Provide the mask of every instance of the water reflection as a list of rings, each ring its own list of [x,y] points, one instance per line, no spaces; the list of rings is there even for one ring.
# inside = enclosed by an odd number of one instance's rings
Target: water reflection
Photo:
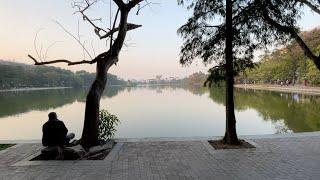
[[[53,89],[49,90],[44,90],[22,91],[16,91],[0,92],[0,118],[8,116],[15,115],[22,113],[24,113],[35,110],[40,111],[46,111],[50,109],[61,107],[65,105],[71,104],[75,102],[85,102],[87,89]],[[119,92],[123,91],[127,89],[126,87],[119,87],[113,86],[104,92],[103,97],[110,97],[117,96]]]
[[[261,118],[266,121],[270,121],[280,126],[281,122],[278,121],[283,121],[284,125],[282,127],[278,127],[279,129],[277,133],[290,132],[291,129],[294,132],[303,132],[320,131],[320,115],[319,111],[320,107],[320,96],[308,95],[293,93],[282,93],[269,91],[244,89],[235,89],[235,106],[238,111],[242,111],[250,109],[256,110]],[[224,100],[225,96],[224,91],[220,88],[214,88],[210,90],[210,98],[214,100],[217,103],[224,104]]]
[[[205,88],[199,87],[166,86],[118,87],[114,86],[107,89],[103,96],[101,103],[101,108],[107,109],[118,116],[122,122],[118,129],[117,137],[139,137],[204,136],[223,135],[225,123],[224,108],[224,101],[225,95],[222,88],[213,88],[209,90]],[[296,132],[316,131],[320,131],[320,113],[317,112],[320,108],[320,97],[293,93],[280,93],[267,91],[235,89],[236,109],[236,114],[238,122],[238,130],[239,134],[262,134]],[[84,113],[84,103],[87,89],[64,89],[61,90],[21,91],[17,92],[0,92],[0,139],[39,139],[41,136],[41,127],[46,118],[47,113],[51,111],[57,111],[71,131],[76,132],[78,138],[81,133]]]
[[[257,91],[253,92],[252,90],[238,90],[236,96],[236,102],[237,108],[241,109],[245,109],[252,108],[258,111],[260,115],[264,120],[269,121],[276,122],[283,119],[285,125],[291,130],[295,132],[307,132],[316,131],[320,130],[320,115],[319,111],[320,107],[320,97],[318,96],[306,95],[294,93],[281,93],[266,91]]]
[[[49,90],[29,91],[20,91],[0,92],[0,118],[27,112],[34,110],[45,111],[51,108],[55,108],[63,106],[67,104],[70,104],[77,100],[79,100],[82,98],[83,92],[82,90],[66,89],[62,89],[58,90],[57,89],[53,90]]]

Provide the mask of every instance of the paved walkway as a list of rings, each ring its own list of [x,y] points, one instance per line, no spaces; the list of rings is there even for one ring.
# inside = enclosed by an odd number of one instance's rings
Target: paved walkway
[[[119,140],[117,145],[104,161],[66,161],[62,162],[54,161],[47,162],[39,161],[27,161],[42,148],[39,144],[20,144],[0,152],[0,179],[26,180],[31,179],[92,179],[96,180],[103,179],[153,180],[154,179],[178,180],[201,179],[205,180],[220,179],[255,179],[259,180],[264,179],[320,179],[320,132],[314,133],[295,134],[288,136],[262,136],[244,137],[258,147],[256,149],[244,150],[215,150],[204,140],[207,138],[171,139],[144,139]]]

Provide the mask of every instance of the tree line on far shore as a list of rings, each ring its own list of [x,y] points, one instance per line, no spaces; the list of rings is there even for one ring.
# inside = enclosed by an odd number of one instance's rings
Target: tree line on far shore
[[[82,71],[73,72],[69,70],[51,66],[36,66],[13,62],[0,60],[0,89],[28,88],[47,87],[75,87],[73,88],[89,87],[97,74],[81,70]],[[108,80],[107,85],[111,85],[134,86],[139,84],[146,85],[150,85],[159,83],[162,84],[187,85],[188,86],[202,86],[206,79],[208,75],[204,73],[200,72],[196,72],[184,78],[178,79],[177,78],[168,80],[152,81],[149,82],[124,80],[113,74],[108,74]]]
[[[74,72],[67,70],[51,66],[35,66],[12,62],[0,60],[0,89],[26,88],[45,87],[86,87],[90,86],[92,82],[95,77],[95,73],[91,73],[84,71],[80,71]],[[108,84],[113,85],[124,85],[128,83],[127,81],[121,79],[115,75],[109,74],[108,80]]]

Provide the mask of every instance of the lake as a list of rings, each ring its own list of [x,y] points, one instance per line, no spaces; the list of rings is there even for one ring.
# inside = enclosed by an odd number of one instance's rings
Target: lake
[[[140,86],[136,87],[110,87],[105,93],[101,101],[101,108],[107,110],[122,120],[115,137],[128,138],[155,137],[183,137],[206,136],[223,136],[225,128],[224,92],[222,88],[213,88],[209,90],[205,88],[195,87],[169,86]],[[82,89],[55,89],[51,90],[27,91],[0,92],[0,140],[26,140],[41,139],[42,134],[41,130],[42,124],[46,122],[48,113],[54,111],[58,113],[58,118],[64,121],[70,132],[75,132],[78,139],[81,135],[83,125],[86,91]],[[249,135],[320,131],[320,97],[316,96],[293,93],[284,93],[256,90],[235,89],[237,128],[239,135]]]

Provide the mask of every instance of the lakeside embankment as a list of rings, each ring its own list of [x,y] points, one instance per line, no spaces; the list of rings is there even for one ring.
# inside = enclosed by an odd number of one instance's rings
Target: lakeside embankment
[[[247,89],[264,90],[280,92],[286,92],[297,93],[313,95],[320,95],[320,87],[301,86],[290,86],[282,85],[284,86],[278,85],[260,84],[236,84],[235,87],[238,88]]]
[[[24,88],[8,89],[0,89],[0,92],[4,92],[15,91],[29,91],[44,90],[59,89],[69,89],[73,87],[40,87],[42,88],[38,87],[40,88]]]
[[[320,132],[315,132],[311,133],[301,133],[282,136],[280,135],[245,139],[257,148],[251,149],[225,150],[216,150],[208,143],[207,139],[202,139],[186,138],[182,141],[178,141],[170,138],[161,140],[157,139],[138,139],[135,141],[119,141],[109,154],[104,160],[96,161],[29,161],[33,158],[38,155],[43,147],[39,144],[18,144],[4,150],[0,151],[0,179],[24,180],[33,179],[69,179],[84,180],[88,179],[135,180],[145,179],[150,180],[155,180],[164,179],[168,180],[175,179],[184,179],[188,180],[199,179],[221,179],[240,180],[255,179],[268,180],[272,179],[291,180],[295,180],[306,179],[315,180],[319,179],[320,173],[320,169],[318,165],[320,164]]]

